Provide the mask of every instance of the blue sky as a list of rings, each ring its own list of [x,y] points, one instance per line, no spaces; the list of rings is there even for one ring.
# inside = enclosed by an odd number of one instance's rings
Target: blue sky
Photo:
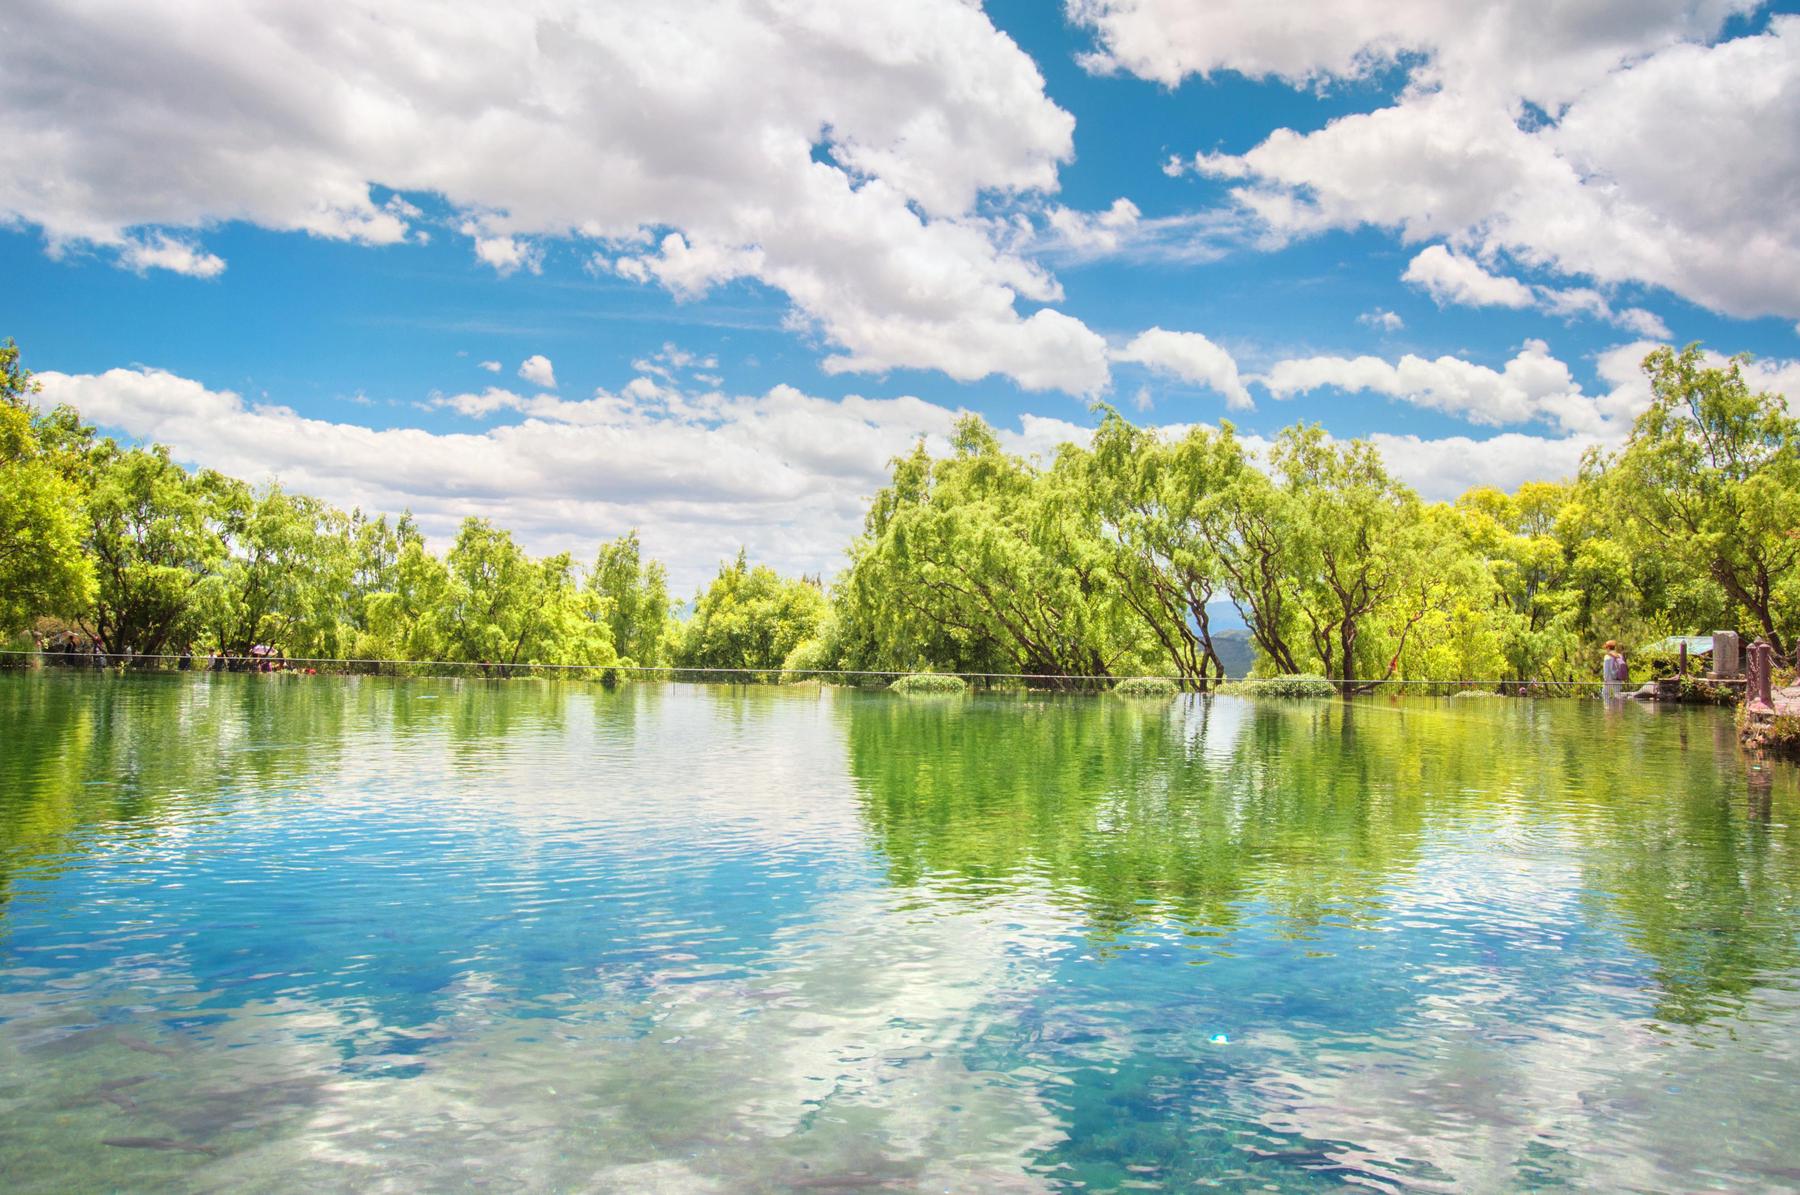
[[[0,20],[19,67],[0,79],[0,126],[24,167],[0,184],[0,335],[16,336],[53,401],[72,401],[121,436],[168,441],[181,458],[372,508],[411,508],[441,538],[467,513],[513,525],[533,548],[577,550],[636,525],[685,587],[740,544],[784,568],[832,573],[888,458],[921,436],[938,446],[956,410],[981,412],[1020,450],[1045,453],[1091,424],[1096,400],[1158,425],[1231,420],[1255,442],[1302,418],[1381,443],[1395,469],[1429,496],[1565,473],[1587,445],[1616,443],[1643,397],[1631,364],[1663,339],[1756,355],[1759,384],[1800,389],[1800,18],[1731,0],[1493,4],[1475,19],[1420,0],[1280,6],[1179,0],[878,4],[567,5],[547,0],[496,12],[216,5],[25,5]]]

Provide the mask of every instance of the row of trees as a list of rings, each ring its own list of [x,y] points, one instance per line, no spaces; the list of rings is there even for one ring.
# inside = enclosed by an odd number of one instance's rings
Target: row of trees
[[[662,565],[644,559],[635,533],[601,546],[591,567],[579,568],[567,553],[533,559],[510,535],[483,519],[467,519],[446,554],[433,554],[413,520],[343,511],[276,485],[257,488],[217,472],[184,470],[162,447],[127,447],[97,435],[67,408],[39,414],[31,405],[32,382],[9,341],[0,351],[0,627],[13,632],[46,615],[65,619],[109,653],[150,655],[200,648],[240,655],[265,644],[292,656],[581,664],[658,663],[667,649],[670,607]]]
[[[1678,632],[1740,627],[1787,650],[1800,627],[1800,437],[1782,397],[1750,391],[1738,361],[1712,368],[1697,347],[1658,350],[1644,361],[1654,399],[1619,452],[1589,454],[1576,479],[1524,484],[1515,494],[1477,487],[1453,503],[1427,503],[1392,476],[1370,443],[1330,440],[1318,427],[1289,427],[1259,465],[1227,424],[1170,441],[1107,410],[1090,447],[1065,446],[1046,468],[1008,454],[978,418],[960,424],[949,455],[933,460],[921,447],[895,464],[891,483],[875,497],[820,641],[801,655],[859,668],[1023,672],[1055,676],[1166,673],[1200,688],[1224,676],[1209,611],[1228,599],[1253,637],[1263,672],[1318,672],[1340,680],[1400,679],[1591,678],[1603,640],[1640,644]]]
[[[1710,368],[1696,346],[1646,358],[1654,399],[1619,452],[1589,455],[1578,477],[1428,504],[1392,476],[1370,443],[1330,440],[1318,427],[1289,427],[1259,463],[1227,424],[1169,440],[1108,410],[1089,446],[1065,446],[1047,466],[1007,453],[980,419],[963,420],[945,457],[916,450],[897,460],[829,597],[817,579],[783,577],[738,555],[696,596],[687,619],[674,618],[662,566],[644,558],[636,533],[604,545],[585,569],[565,553],[536,559],[487,520],[467,519],[447,553],[434,555],[411,519],[347,513],[305,496],[178,466],[161,447],[127,447],[96,435],[72,410],[36,411],[30,378],[8,341],[0,366],[0,631],[49,615],[71,620],[112,652],[156,653],[199,645],[239,654],[266,643],[291,655],[559,664],[1032,673],[1050,678],[1166,673],[1202,688],[1225,675],[1212,618],[1222,600],[1236,606],[1265,672],[1319,672],[1340,679],[1588,678],[1603,639],[1640,643],[1669,633],[1739,626],[1786,648],[1800,628],[1800,437],[1781,397],[1751,392],[1737,362]]]

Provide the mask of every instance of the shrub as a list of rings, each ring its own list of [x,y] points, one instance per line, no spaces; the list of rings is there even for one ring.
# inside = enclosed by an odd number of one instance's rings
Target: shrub
[[[1336,697],[1338,687],[1325,678],[1315,674],[1288,674],[1269,678],[1249,679],[1221,687],[1219,691],[1252,697],[1317,699]]]
[[[1715,683],[1702,678],[1687,676],[1681,678],[1679,700],[1684,703],[1729,706],[1736,705],[1743,692],[1740,687]]]
[[[830,670],[834,664],[830,646],[822,638],[814,636],[797,644],[783,662],[783,680],[790,682],[815,679],[820,671]]]
[[[959,676],[929,672],[907,674],[893,682],[889,687],[892,691],[909,695],[960,694],[966,691],[966,682]]]
[[[1114,685],[1111,691],[1118,696],[1137,698],[1156,698],[1165,699],[1178,695],[1179,687],[1172,679],[1164,677],[1129,677],[1121,680]]]

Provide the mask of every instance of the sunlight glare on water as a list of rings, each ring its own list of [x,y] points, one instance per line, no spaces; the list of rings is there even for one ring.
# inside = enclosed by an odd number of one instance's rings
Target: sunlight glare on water
[[[3,674],[0,690],[0,1169],[9,1190],[632,1190],[1314,1190],[1768,1189],[1800,1183],[1800,798],[1791,768],[1751,769],[1724,713],[1550,701],[1160,702],[1008,695],[930,700],[817,688],[629,687],[259,676],[123,677]]]

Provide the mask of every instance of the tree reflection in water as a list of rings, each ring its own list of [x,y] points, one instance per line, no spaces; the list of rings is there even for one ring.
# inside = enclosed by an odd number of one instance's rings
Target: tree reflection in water
[[[1604,713],[1588,703],[1382,700],[1319,703],[1190,698],[1171,704],[1028,697],[967,702],[897,701],[858,704],[848,722],[852,765],[865,818],[894,883],[978,899],[1026,885],[1079,910],[1100,943],[1116,942],[1145,921],[1175,921],[1206,941],[1229,935],[1250,911],[1273,914],[1283,934],[1306,938],[1327,924],[1380,929],[1391,915],[1386,895],[1418,866],[1427,839],[1486,834],[1536,849],[1564,851],[1580,872],[1582,897],[1596,923],[1616,921],[1631,945],[1654,961],[1659,1018],[1687,1023],[1736,1007],[1761,978],[1800,964],[1800,844],[1793,769],[1751,766],[1740,757],[1727,720],[1709,711]]]

